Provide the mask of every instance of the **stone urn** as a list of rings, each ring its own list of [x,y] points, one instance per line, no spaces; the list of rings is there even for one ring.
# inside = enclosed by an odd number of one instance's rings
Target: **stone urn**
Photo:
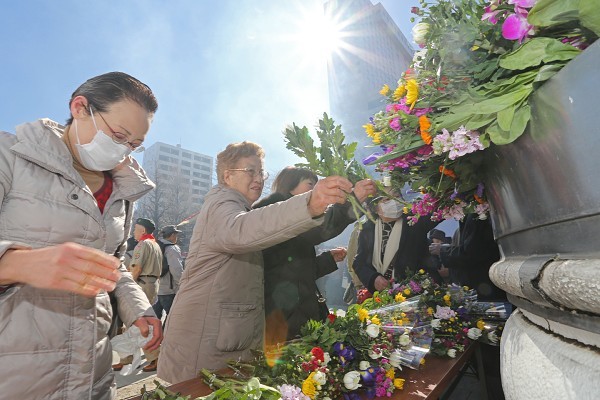
[[[509,299],[517,308],[507,322],[501,343],[502,384],[507,399],[600,399],[600,40],[572,61],[533,95],[532,114],[528,132],[510,145],[489,148],[487,157],[488,195],[492,208],[491,216],[495,235],[503,257],[490,269],[490,276],[494,283],[508,293]]]

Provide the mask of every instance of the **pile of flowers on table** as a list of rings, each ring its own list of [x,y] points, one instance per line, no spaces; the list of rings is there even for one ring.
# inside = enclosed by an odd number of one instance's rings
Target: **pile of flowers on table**
[[[415,222],[420,216],[430,215],[432,220],[462,219],[466,213],[476,213],[485,218],[489,208],[486,198],[483,170],[484,150],[491,145],[503,145],[513,142],[526,131],[531,116],[530,97],[537,89],[584,49],[595,41],[600,33],[600,13],[592,1],[536,0],[495,0],[485,3],[480,0],[439,0],[429,5],[423,0],[420,7],[413,7],[412,11],[420,21],[413,29],[413,39],[422,49],[415,54],[411,68],[405,72],[396,85],[383,87],[380,92],[386,105],[363,126],[374,147],[379,148],[363,163],[377,166],[391,184],[399,189],[408,184],[417,195],[405,204],[405,210]]]
[[[393,283],[389,289],[375,293],[361,304],[351,305],[347,311],[332,311],[325,322],[309,321],[303,328],[301,338],[255,353],[255,359],[247,362],[230,362],[236,376],[216,374],[212,371],[201,370],[202,377],[217,390],[208,399],[245,398],[266,398],[327,400],[389,397],[394,391],[403,389],[402,368],[419,369],[428,353],[452,358],[464,350],[471,340],[484,339],[497,344],[501,334],[501,321],[507,319],[509,310],[504,310],[504,304],[478,303],[476,292],[465,287],[438,285],[421,269],[402,282]],[[245,397],[250,393],[257,397]]]

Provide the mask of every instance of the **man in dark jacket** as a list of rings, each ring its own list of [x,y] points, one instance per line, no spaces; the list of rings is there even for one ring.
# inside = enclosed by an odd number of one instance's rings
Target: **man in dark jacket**
[[[383,223],[383,228],[378,228],[379,222],[374,223],[370,221],[364,224],[363,228],[359,235],[358,244],[358,251],[353,266],[356,273],[367,289],[372,293],[383,289],[389,286],[390,279],[394,277],[396,281],[405,279],[407,270],[414,272],[423,267],[429,255],[427,233],[436,223],[431,222],[427,216],[421,218],[413,225],[409,225],[406,215],[398,214],[396,218],[386,217],[378,206],[378,214]],[[389,243],[380,243],[381,254],[377,255],[384,261],[386,249],[389,245],[388,253],[392,249],[390,265],[383,264],[381,268],[377,267],[378,262],[375,258],[377,229],[383,229],[383,241],[385,241],[386,231],[385,224],[402,224],[395,229],[400,230],[399,237],[395,235],[393,225],[387,239]],[[394,200],[387,200],[391,202],[398,203]]]

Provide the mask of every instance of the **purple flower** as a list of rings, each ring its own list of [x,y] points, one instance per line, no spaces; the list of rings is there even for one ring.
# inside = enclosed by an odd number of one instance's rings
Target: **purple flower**
[[[354,359],[356,354],[356,350],[351,346],[345,346],[342,342],[338,342],[334,344],[334,352],[339,358],[341,366],[344,366],[350,361]]]
[[[365,386],[372,386],[375,384],[378,373],[380,369],[379,367],[370,367],[363,371],[360,371],[361,377],[362,375],[362,380]]]
[[[502,36],[509,40],[518,40],[520,44],[529,34],[533,27],[527,21],[527,14],[525,13],[518,12],[507,17],[502,26]]]
[[[368,165],[376,161],[381,155],[381,153],[373,153],[362,160],[363,165]]]
[[[355,392],[350,392],[352,393],[344,393],[343,396],[344,400],[361,400],[360,396]]]
[[[422,289],[420,285],[418,283],[411,280],[409,283],[409,285],[411,289],[414,293],[420,293]]]
[[[477,186],[476,193],[475,193],[479,198],[483,197],[484,188],[484,184],[483,183],[479,183]]]

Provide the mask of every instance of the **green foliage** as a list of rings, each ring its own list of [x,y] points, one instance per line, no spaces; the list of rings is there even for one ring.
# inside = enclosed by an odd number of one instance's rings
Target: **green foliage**
[[[308,169],[320,176],[324,177],[336,175],[346,177],[353,183],[368,177],[365,168],[354,159],[357,142],[345,144],[345,136],[342,131],[341,125],[335,125],[334,120],[324,113],[323,118],[318,121],[316,133],[321,145],[316,146],[306,126],[300,127],[293,123],[284,130],[284,139],[286,143],[286,147],[299,157],[304,159],[307,163],[300,163],[295,166]]]

